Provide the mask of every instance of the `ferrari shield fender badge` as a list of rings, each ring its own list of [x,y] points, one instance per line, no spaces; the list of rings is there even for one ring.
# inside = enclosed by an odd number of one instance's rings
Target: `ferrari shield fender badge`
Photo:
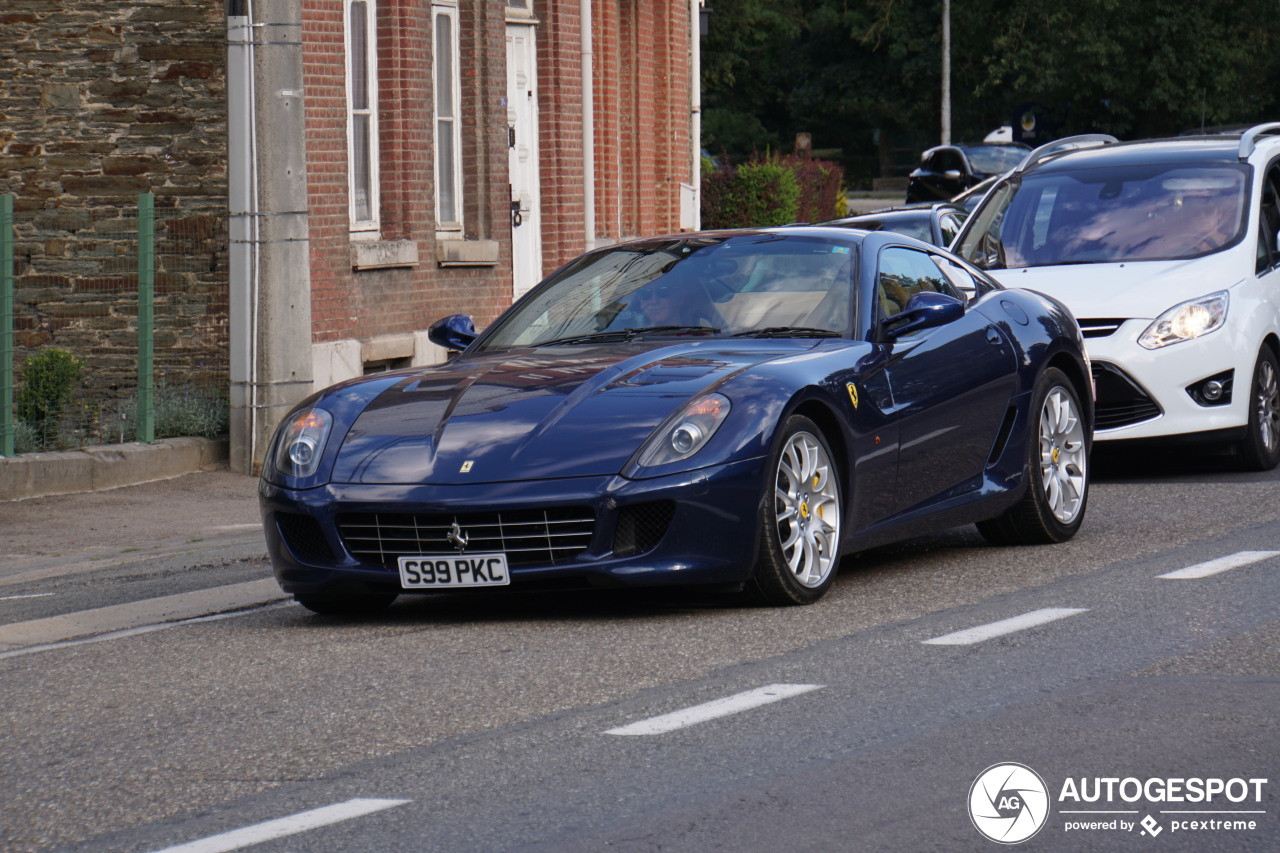
[[[846,386],[852,405],[856,409],[859,404],[859,398],[857,388],[855,383],[847,383]]]

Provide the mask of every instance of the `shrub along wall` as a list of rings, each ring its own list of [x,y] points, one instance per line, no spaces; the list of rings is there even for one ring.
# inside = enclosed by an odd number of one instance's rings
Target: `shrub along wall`
[[[836,163],[795,156],[783,157],[752,158],[738,167],[708,168],[704,162],[702,197],[702,223],[705,228],[767,227],[797,222],[819,222],[843,216],[846,212],[843,169]]]

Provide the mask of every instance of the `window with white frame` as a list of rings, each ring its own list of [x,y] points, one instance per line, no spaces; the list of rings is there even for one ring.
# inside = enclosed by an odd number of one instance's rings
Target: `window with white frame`
[[[376,233],[379,227],[379,186],[377,113],[376,0],[344,0],[345,14],[347,77],[347,119],[350,220],[352,232]]]
[[[434,35],[434,64],[433,68],[436,178],[436,214],[437,230],[443,232],[460,232],[462,228],[462,183],[461,142],[459,107],[461,96],[459,57],[458,9],[456,0],[433,0],[432,7]]]

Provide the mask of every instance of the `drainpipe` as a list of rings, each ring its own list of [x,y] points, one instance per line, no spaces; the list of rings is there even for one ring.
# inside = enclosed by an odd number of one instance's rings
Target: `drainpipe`
[[[301,0],[227,0],[228,18],[229,166],[229,206],[233,259],[231,289],[232,356],[232,471],[257,473],[273,428],[294,404],[311,392],[313,382],[303,80]]]
[[[580,0],[580,23],[583,129],[584,220],[585,246],[587,250],[596,248],[595,185],[594,100],[593,46],[592,39],[593,13],[591,0]]]
[[[256,209],[256,152],[253,74],[254,50],[249,0],[227,0],[228,187],[230,366],[230,468],[239,473],[252,472],[253,444],[254,385],[252,378],[256,369],[255,341],[257,272]]]
[[[700,204],[701,192],[701,115],[700,48],[701,30],[700,11],[706,0],[691,0],[691,19],[690,23],[691,43],[691,68],[690,91],[692,167],[690,177],[690,183],[694,189],[693,196],[692,226],[694,231],[701,230]]]

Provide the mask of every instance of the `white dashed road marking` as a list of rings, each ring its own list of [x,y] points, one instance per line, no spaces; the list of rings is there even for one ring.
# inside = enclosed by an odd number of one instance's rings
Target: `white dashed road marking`
[[[615,735],[644,735],[665,733],[714,719],[734,714],[821,688],[825,685],[807,684],[773,684],[759,688],[609,730],[604,733]]]
[[[253,825],[196,841],[167,848],[156,853],[227,853],[270,840],[281,838],[362,816],[411,802],[403,799],[353,799],[344,802]]]
[[[1245,551],[1230,555],[1162,574],[1156,577],[1160,579],[1199,579],[1264,560],[1280,555],[1278,551]]]
[[[1045,608],[1007,619],[921,641],[926,644],[947,645],[959,645],[972,644],[1041,625],[1087,611],[1087,608]]]

